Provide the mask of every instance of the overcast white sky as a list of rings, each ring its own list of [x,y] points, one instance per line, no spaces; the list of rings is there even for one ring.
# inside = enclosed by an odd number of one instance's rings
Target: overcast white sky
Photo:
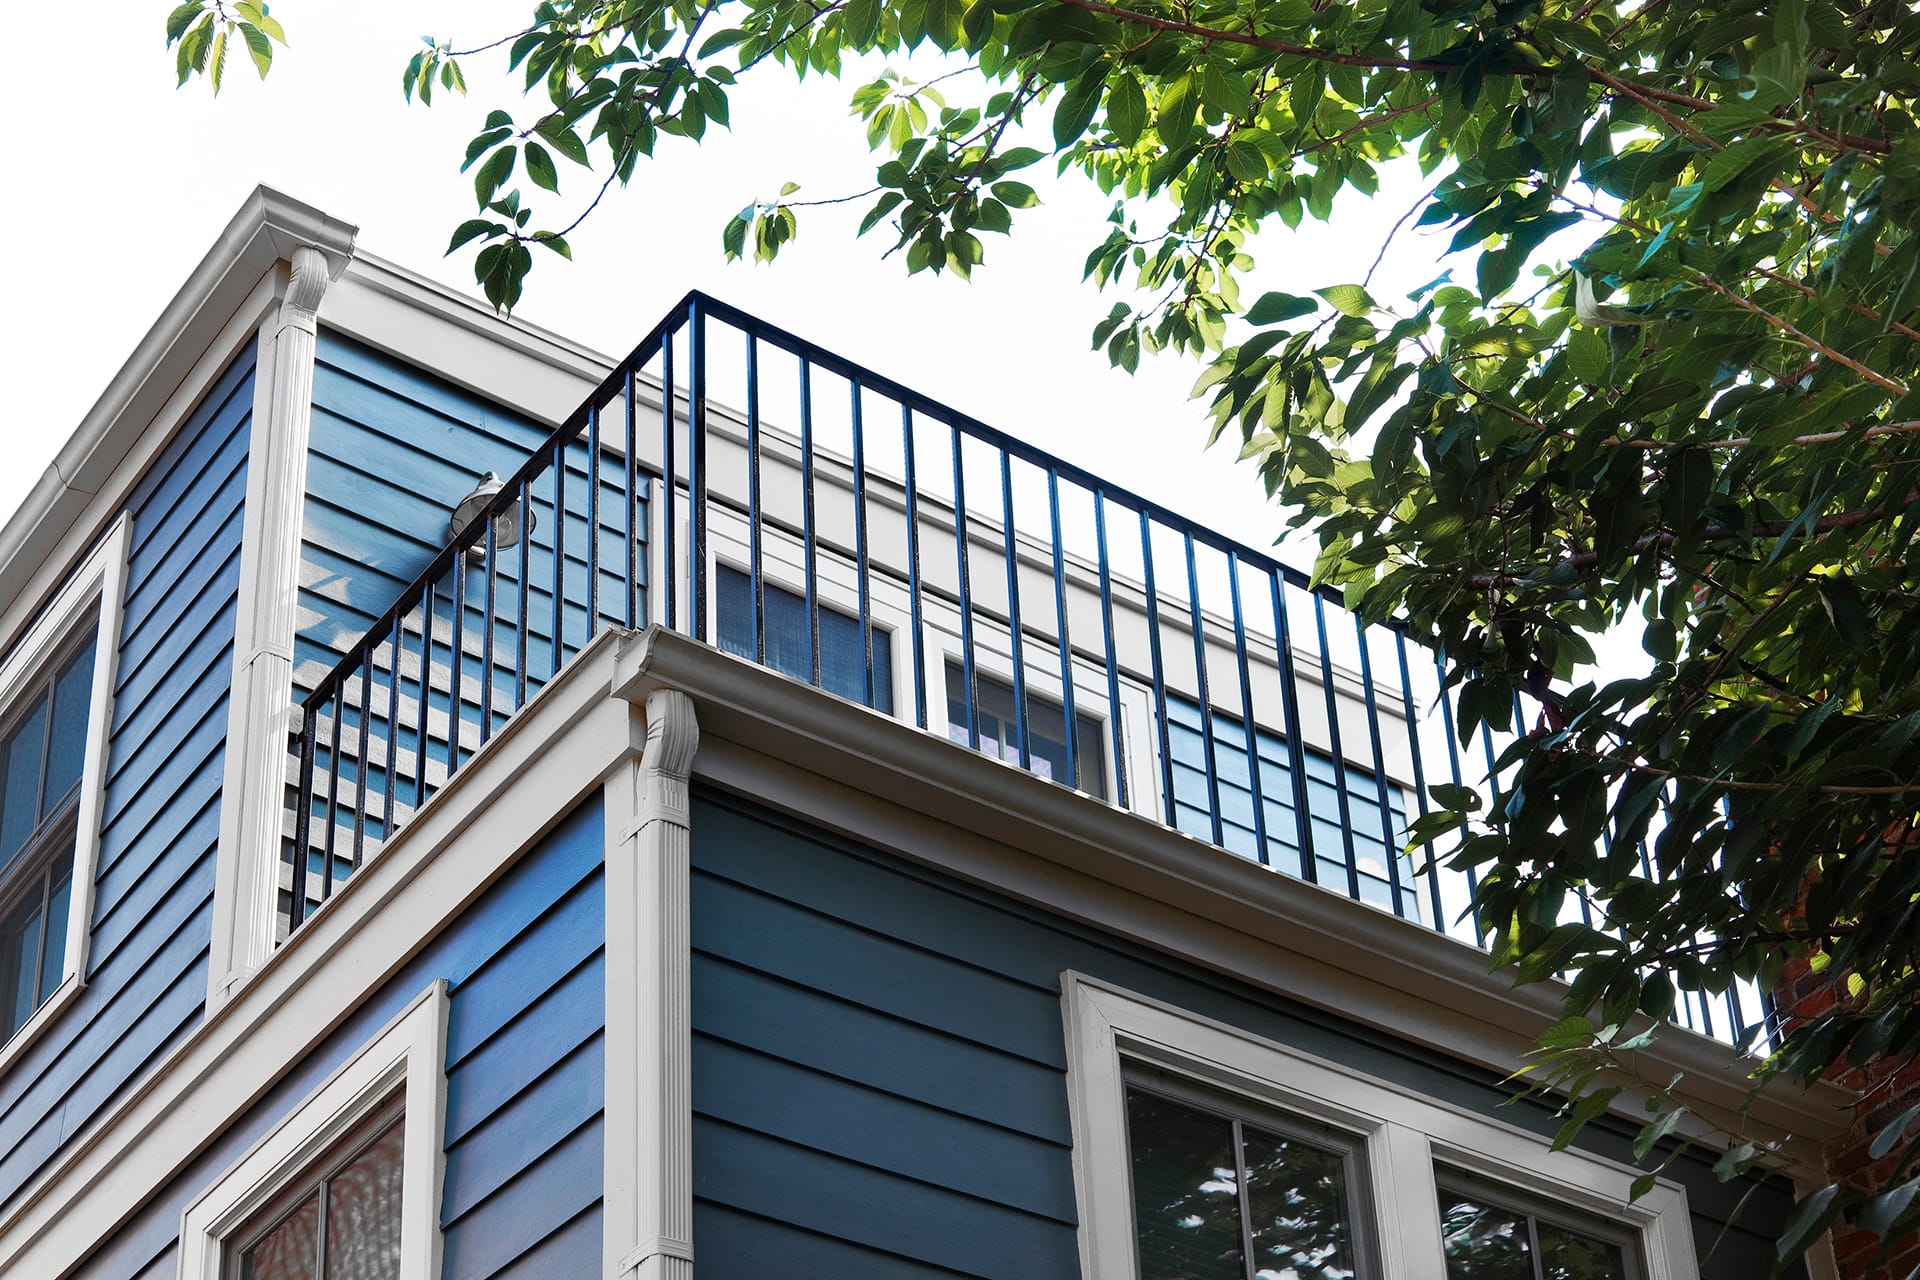
[[[199,81],[177,91],[162,28],[169,0],[106,0],[61,56],[15,59],[0,94],[17,139],[7,165],[14,229],[0,339],[0,515],[10,514],[253,185],[266,182],[359,226],[362,247],[473,293],[468,256],[441,257],[450,228],[473,212],[470,185],[456,173],[465,143],[496,98],[482,82],[483,60],[467,64],[473,95],[406,107],[399,74],[424,32],[474,44],[518,29],[531,0],[284,0],[273,8],[291,37],[265,84],[237,57],[217,101]],[[873,162],[846,104],[852,83],[792,79],[773,67],[764,84],[735,97],[732,133],[714,132],[702,146],[670,145],[572,238],[575,262],[543,261],[517,314],[605,352],[625,352],[687,288],[701,287],[1256,545],[1267,545],[1280,523],[1226,447],[1204,454],[1204,408],[1187,397],[1197,366],[1163,356],[1129,379],[1088,349],[1088,330],[1113,302],[1080,282],[1080,267],[1108,205],[1090,186],[1040,182],[1046,205],[1025,215],[1013,238],[987,236],[989,259],[970,284],[945,276],[908,278],[898,260],[880,261],[883,239],[852,239],[863,205],[808,212],[797,242],[771,267],[723,261],[719,230],[731,211],[795,178],[808,196],[840,195],[870,186]],[[1332,226],[1264,236],[1252,295],[1275,288],[1297,293],[1361,278],[1389,227],[1419,194],[1411,172],[1377,201],[1349,200]],[[1403,235],[1382,273],[1386,292],[1428,279],[1445,238]],[[569,211],[591,192],[583,169],[561,174]]]

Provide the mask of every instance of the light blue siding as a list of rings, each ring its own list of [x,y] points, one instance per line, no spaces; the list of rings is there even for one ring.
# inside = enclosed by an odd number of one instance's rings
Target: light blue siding
[[[128,504],[134,524],[116,678],[87,983],[75,1005],[31,1046],[0,1081],[0,1203],[10,1198],[198,1023],[204,1003],[213,887],[253,385],[252,346],[226,371],[142,478]]]
[[[1190,964],[926,872],[708,790],[697,793],[693,814],[696,1251],[705,1280],[751,1280],[774,1258],[785,1280],[967,1276],[1035,1280],[1079,1280],[1058,976],[1070,968],[1549,1136],[1558,1125],[1548,1107],[1502,1104],[1508,1095],[1494,1076]],[[1706,1280],[1732,1280],[1765,1273],[1772,1259],[1768,1228],[1782,1219],[1791,1191],[1765,1184],[1740,1208],[1744,1188],[1718,1185],[1705,1162],[1684,1157],[1668,1172],[1687,1181],[1698,1241]],[[1627,1134],[1596,1125],[1587,1144],[1614,1158],[1627,1158]]]
[[[450,981],[443,1216],[446,1280],[592,1276],[600,1271],[604,1033],[604,843],[599,805],[591,801],[562,822],[404,968],[94,1255],[78,1274],[111,1280],[169,1274],[183,1207],[437,977]]]

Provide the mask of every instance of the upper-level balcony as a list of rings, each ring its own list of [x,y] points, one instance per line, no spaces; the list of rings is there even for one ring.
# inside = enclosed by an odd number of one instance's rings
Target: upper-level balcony
[[[1461,746],[1437,655],[1395,625],[1365,626],[1293,568],[793,335],[696,293],[674,309],[555,434],[491,495],[464,505],[447,545],[358,638],[335,645],[336,667],[307,664],[282,871],[282,924],[296,929],[593,638],[606,627],[667,627],[1058,783],[1063,804],[1109,803],[1274,870],[1379,908],[1382,928],[1421,927],[1478,943],[1469,914],[1472,872],[1447,869],[1444,850],[1405,847],[1407,824],[1430,807],[1429,787],[1483,781],[1504,745],[1488,732]],[[1768,1016],[1758,992],[1683,992],[1676,1020],[1706,1034],[1736,1041]]]

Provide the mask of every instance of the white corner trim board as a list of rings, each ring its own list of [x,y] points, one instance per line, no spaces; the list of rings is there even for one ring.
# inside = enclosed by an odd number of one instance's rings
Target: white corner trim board
[[[639,761],[630,760],[604,784],[606,836],[606,1038],[604,1280],[690,1280],[693,1273],[691,1153],[691,948],[689,780],[700,735],[691,699],[677,689],[655,688],[644,693],[645,747]]]
[[[441,1255],[440,1206],[446,1090],[445,1064],[449,996],[447,982],[439,979],[413,999],[403,1011],[185,1208],[179,1250],[179,1280],[235,1280],[236,1270],[227,1265],[227,1238],[308,1168],[312,1162],[363,1119],[399,1094],[405,1095],[399,1280],[439,1280]]]
[[[1069,971],[1061,979],[1082,1268],[1087,1280],[1121,1280],[1139,1275],[1125,1096],[1126,1064],[1154,1067],[1223,1094],[1298,1116],[1346,1135],[1363,1151],[1383,1280],[1437,1280],[1443,1273],[1442,1235],[1435,1181],[1435,1163],[1512,1188],[1516,1194],[1615,1222],[1635,1236],[1647,1280],[1698,1280],[1685,1188],[1664,1179],[1636,1201],[1629,1192],[1638,1171],[1578,1150],[1551,1151],[1545,1138],[1095,979]]]
[[[284,294],[259,333],[248,451],[248,470],[235,627],[208,982],[208,1008],[217,1008],[237,985],[266,961],[276,943],[276,901],[286,781],[286,743],[292,717],[293,662],[319,307],[333,279],[329,258],[319,248],[303,244],[291,249]]]

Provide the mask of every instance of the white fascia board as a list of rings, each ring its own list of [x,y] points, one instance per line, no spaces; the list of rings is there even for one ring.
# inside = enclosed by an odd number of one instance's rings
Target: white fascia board
[[[1514,987],[1507,973],[1489,973],[1485,952],[1325,889],[1253,864],[1180,833],[681,636],[651,630],[624,652],[615,689],[631,699],[655,685],[682,689],[694,697],[703,738],[695,773],[797,816],[1003,894],[1167,951],[1329,1012],[1503,1074],[1517,1070],[1538,1031],[1558,1019],[1565,987],[1554,981]],[[1723,1044],[1670,1026],[1637,1058],[1644,1075],[1660,1081],[1684,1071],[1680,1096],[1700,1114],[1732,1124],[1750,1089],[1750,1062]],[[1742,1129],[1812,1165],[1820,1142],[1843,1131],[1852,1095],[1830,1084],[1799,1092],[1776,1083],[1754,1101]],[[1645,1118],[1631,1089],[1615,1105],[1622,1115]]]
[[[147,461],[157,454],[206,384],[247,340],[273,297],[275,269],[302,243],[321,249],[336,275],[351,257],[357,228],[269,188],[259,187],[251,194],[81,422],[0,535],[0,645],[8,643],[35,611],[38,600],[92,542],[94,533],[116,511]]]
[[[321,329],[351,338],[432,373],[497,404],[550,426],[564,421],[609,374],[617,361],[544,329],[497,315],[491,307],[399,266],[365,253],[357,255],[328,293]]]
[[[243,985],[6,1207],[0,1218],[0,1275],[67,1275],[327,1037],[625,760],[643,749],[645,725],[635,708],[609,695],[621,632],[598,636],[480,750],[381,854],[350,879]]]

